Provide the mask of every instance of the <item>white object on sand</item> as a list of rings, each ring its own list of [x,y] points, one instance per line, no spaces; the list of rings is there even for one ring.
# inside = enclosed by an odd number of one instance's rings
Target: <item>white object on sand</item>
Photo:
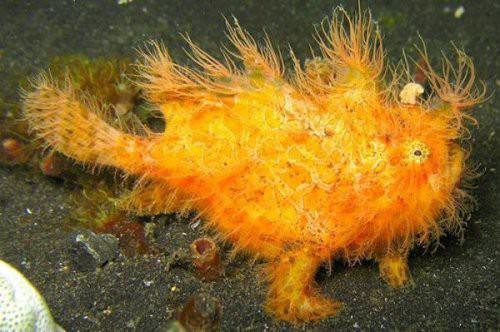
[[[454,17],[458,19],[458,18],[463,17],[461,16],[465,13],[465,9],[464,6],[460,5],[462,6],[460,6],[456,9],[454,13]]]
[[[45,301],[36,289],[19,271],[9,264],[0,259],[0,331],[21,331],[60,332],[65,330],[54,322],[49,309]]]

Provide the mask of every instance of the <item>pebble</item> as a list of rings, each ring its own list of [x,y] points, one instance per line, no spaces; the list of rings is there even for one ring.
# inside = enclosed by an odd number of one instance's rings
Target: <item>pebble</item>
[[[76,233],[71,234],[70,238],[71,244],[71,257],[73,264],[77,270],[87,272],[94,271],[97,267],[102,267],[107,263],[115,259],[119,253],[118,240],[115,236],[108,234],[100,234],[98,235],[89,230],[81,230]]]
[[[182,328],[186,331],[220,331],[221,305],[217,299],[203,292],[192,296],[188,299],[184,307],[179,314],[177,318],[177,323],[172,326]],[[172,331],[182,331],[182,329],[172,329]]]
[[[455,11],[454,13],[454,17],[458,19],[458,18],[462,17],[462,16],[465,12],[465,8],[463,6],[459,6]]]

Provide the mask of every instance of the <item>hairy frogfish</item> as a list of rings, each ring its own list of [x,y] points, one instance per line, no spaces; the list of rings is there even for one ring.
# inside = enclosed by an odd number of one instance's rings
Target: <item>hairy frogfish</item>
[[[200,213],[208,226],[216,230],[221,240],[230,242],[237,253],[241,251],[265,262],[263,272],[268,286],[266,310],[275,317],[296,324],[335,315],[342,303],[323,297],[316,288],[315,275],[320,266],[336,260],[354,263],[367,259],[378,261],[381,278],[394,287],[402,286],[411,279],[407,263],[409,251],[417,245],[426,246],[437,242],[444,233],[460,231],[472,200],[465,187],[475,170],[465,164],[469,153],[463,143],[468,137],[467,123],[476,121],[467,111],[485,98],[484,84],[476,84],[474,67],[470,58],[457,48],[455,62],[443,57],[442,71],[433,70],[424,44],[417,48],[420,60],[414,62],[426,77],[427,92],[410,78],[407,56],[397,65],[387,64],[380,34],[368,10],[351,15],[338,8],[332,18],[323,22],[316,31],[319,53],[302,64],[290,50],[292,70],[285,72],[283,57],[275,51],[268,37],[258,44],[236,21],[228,24],[228,37],[236,51],[223,50],[222,60],[213,57],[186,37],[195,66],[187,67],[175,63],[159,42],[140,52],[139,74],[134,80],[149,101],[161,111],[166,123],[163,132],[134,133],[111,126],[105,119],[105,110],[90,96],[78,92],[69,81],[57,82],[48,74],[42,74],[33,81],[33,90],[24,93],[24,113],[32,129],[50,148],[86,165],[114,167],[137,179],[136,185],[123,201],[126,210],[142,215],[194,210]]]

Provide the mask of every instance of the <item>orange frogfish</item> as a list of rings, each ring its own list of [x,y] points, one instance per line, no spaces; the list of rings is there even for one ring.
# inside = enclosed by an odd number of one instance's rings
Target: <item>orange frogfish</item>
[[[470,210],[470,198],[463,186],[474,172],[466,163],[468,152],[461,144],[467,137],[467,120],[475,121],[466,111],[484,99],[484,85],[476,85],[472,60],[457,49],[456,64],[444,57],[441,74],[432,68],[424,45],[419,48],[418,66],[425,75],[430,92],[411,80],[406,59],[396,66],[387,65],[379,31],[367,11],[351,16],[341,9],[336,9],[332,19],[323,21],[316,34],[320,53],[302,65],[292,52],[293,71],[285,73],[283,61],[267,37],[260,45],[237,22],[228,25],[228,37],[237,51],[223,51],[223,60],[218,60],[186,38],[192,50],[190,56],[199,68],[187,68],[173,62],[164,47],[156,43],[141,53],[138,78],[134,80],[149,101],[160,109],[167,125],[162,133],[150,131],[140,135],[118,129],[105,122],[104,111],[91,97],[78,92],[69,82],[55,82],[48,73],[36,79],[32,91],[24,93],[24,113],[34,132],[52,149],[87,165],[114,167],[138,179],[135,187],[123,201],[126,209],[143,216],[176,211],[197,210],[222,239],[232,243],[235,251],[241,251],[265,261],[264,273],[268,287],[266,311],[277,318],[298,324],[336,314],[342,304],[320,295],[315,286],[315,275],[320,265],[337,259],[352,263],[367,259],[377,260],[382,278],[394,287],[403,286],[410,278],[407,261],[409,252],[414,246],[435,243],[443,233],[460,231],[464,214]]]

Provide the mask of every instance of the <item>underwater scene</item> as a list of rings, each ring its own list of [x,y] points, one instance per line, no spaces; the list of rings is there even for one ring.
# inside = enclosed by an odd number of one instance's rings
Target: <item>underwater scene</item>
[[[499,290],[499,162],[500,84],[500,4],[492,0],[433,1],[331,0],[291,1],[64,0],[26,1],[4,0],[0,2],[0,73],[2,78],[0,86],[0,331],[210,331],[463,330],[491,331],[500,329]]]

